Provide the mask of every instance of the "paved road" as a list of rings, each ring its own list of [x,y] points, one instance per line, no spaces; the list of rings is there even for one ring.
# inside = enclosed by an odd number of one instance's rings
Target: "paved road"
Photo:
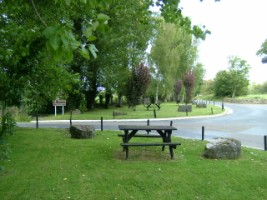
[[[186,138],[201,139],[202,137],[202,127],[204,127],[205,139],[210,139],[216,137],[231,137],[240,140],[243,146],[246,146],[260,149],[264,149],[264,135],[267,135],[267,105],[238,104],[225,104],[226,112],[224,115],[207,117],[197,117],[193,118],[189,117],[176,119],[150,119],[150,125],[160,125],[158,124],[167,125],[172,121],[174,126],[178,129],[172,135]],[[104,130],[118,130],[118,124],[147,124],[147,119],[143,120],[104,120],[103,125]],[[69,128],[69,121],[65,121],[55,122],[40,122],[39,127]],[[96,129],[101,129],[101,125],[100,120],[95,120],[81,121],[75,120],[72,124],[87,124],[94,125]],[[18,123],[19,126],[24,127],[34,127],[37,125],[33,122],[29,123]]]

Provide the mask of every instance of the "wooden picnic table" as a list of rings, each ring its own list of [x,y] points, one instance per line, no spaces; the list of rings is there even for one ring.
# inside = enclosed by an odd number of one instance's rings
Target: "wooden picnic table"
[[[178,129],[172,126],[148,126],[140,125],[142,126],[136,125],[119,125],[119,130],[125,131],[124,132],[124,134],[119,134],[118,136],[122,137],[123,143],[121,143],[121,145],[126,152],[126,159],[128,159],[128,154],[130,145],[131,146],[162,146],[163,151],[165,146],[169,146],[170,155],[172,160],[174,156],[173,151],[173,149],[176,149],[176,146],[181,144],[176,142],[172,142],[171,139],[172,132],[173,130],[177,130]],[[128,142],[134,137],[145,137],[162,138],[162,142],[158,143],[134,143]],[[147,131],[145,132],[149,133],[152,131],[157,131],[155,132],[159,134],[158,135],[150,134],[137,134],[138,131]]]

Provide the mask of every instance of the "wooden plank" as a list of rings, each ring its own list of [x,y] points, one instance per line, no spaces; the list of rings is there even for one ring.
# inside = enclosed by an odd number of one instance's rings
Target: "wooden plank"
[[[144,130],[148,131],[155,130],[163,130],[168,131],[172,130],[176,130],[178,129],[172,126],[147,126],[143,125],[145,126],[140,125],[142,126],[138,125],[120,125],[118,126],[120,130]]]
[[[148,134],[136,134],[132,137],[141,137],[156,138],[161,138],[161,136],[160,135]],[[126,135],[124,134],[118,134],[119,137],[123,137]]]
[[[173,142],[169,142],[171,143],[122,143],[119,145],[124,146],[174,146],[181,145],[181,143]]]

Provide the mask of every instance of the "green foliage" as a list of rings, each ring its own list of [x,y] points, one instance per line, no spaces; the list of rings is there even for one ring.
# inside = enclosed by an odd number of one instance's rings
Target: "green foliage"
[[[147,88],[151,80],[151,77],[149,69],[142,63],[138,66],[139,67],[133,69],[132,75],[129,79],[127,85],[127,91],[126,96],[129,107],[131,107],[135,110],[135,106],[138,105],[140,97],[145,95]]]
[[[214,97],[214,80],[204,80],[203,83],[203,85],[202,85],[200,94],[203,95],[213,95]]]
[[[11,150],[10,151],[9,145],[6,139],[0,138],[0,161],[7,160],[9,158]],[[3,166],[0,165],[0,172],[3,168],[4,170]]]
[[[2,137],[6,137],[5,136],[14,134],[14,130],[16,123],[12,115],[12,113],[8,112],[6,112],[3,117],[2,119],[2,123],[0,128],[1,132],[0,136]]]
[[[262,55],[267,55],[267,38],[262,44],[260,49],[258,50],[256,54],[261,56]]]
[[[203,65],[200,63],[198,63],[193,69],[195,76],[195,83],[194,92],[194,96],[199,95],[201,92],[201,88],[203,84],[203,81],[205,73],[206,72]]]
[[[221,97],[230,96],[231,94],[231,86],[229,81],[230,77],[228,72],[226,70],[222,70],[217,73],[215,78],[214,81],[214,88],[215,96],[217,97]]]
[[[192,95],[195,84],[195,75],[193,71],[189,71],[187,72],[186,72],[183,78],[183,84],[185,88],[185,102],[187,103],[191,103],[192,101]]]
[[[16,124],[11,112],[7,111],[2,107],[3,110],[2,111],[1,121],[0,128],[0,161],[8,159],[10,151],[9,146],[7,141],[7,137],[14,134],[14,129]],[[0,172],[1,170],[2,166],[0,164]]]
[[[254,84],[250,85],[249,92],[251,94],[267,94],[267,81],[261,84]]]
[[[223,97],[224,96],[230,96],[233,98],[239,95],[246,94],[248,90],[249,81],[248,78],[249,69],[250,67],[248,63],[244,60],[236,56],[233,56],[229,57],[229,66],[228,71],[224,70],[217,73],[214,86],[215,96],[219,97],[219,96]]]
[[[183,81],[182,80],[178,80],[175,84],[174,86],[174,90],[175,98],[176,103],[179,103],[180,102],[179,95],[182,89],[183,83]]]

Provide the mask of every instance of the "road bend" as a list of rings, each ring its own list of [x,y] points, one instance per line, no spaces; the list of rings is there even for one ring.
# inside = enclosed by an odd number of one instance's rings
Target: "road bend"
[[[149,125],[168,125],[172,124],[178,130],[173,132],[173,136],[201,140],[202,138],[202,134],[204,134],[204,139],[207,140],[219,137],[228,137],[237,139],[241,142],[243,146],[260,149],[264,149],[264,135],[267,135],[267,105],[263,104],[236,104],[224,103],[225,113],[218,115],[190,117],[190,112],[187,117],[180,118],[148,119],[122,120],[103,120],[101,125],[101,120],[72,120],[72,124],[81,124],[92,125],[99,130],[118,130],[118,125],[128,124],[129,125],[147,125],[149,120]],[[40,128],[69,128],[70,124],[70,120],[61,120],[59,121],[39,121],[38,126]],[[21,127],[36,127],[36,122],[35,121],[27,123],[18,122],[17,125]]]

